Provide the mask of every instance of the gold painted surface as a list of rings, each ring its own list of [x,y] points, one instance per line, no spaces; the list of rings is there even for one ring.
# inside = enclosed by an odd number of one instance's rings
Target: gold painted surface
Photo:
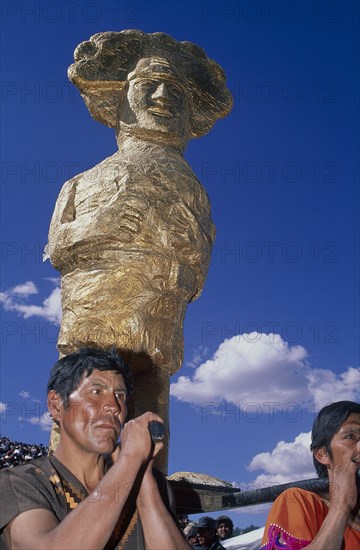
[[[197,46],[178,42],[163,33],[148,35],[139,31],[124,31],[119,33],[100,33],[78,47],[75,53],[75,63],[69,68],[69,76],[79,90],[93,117],[116,129],[118,152],[94,167],[65,183],[58,197],[50,226],[47,253],[53,265],[61,274],[63,318],[58,343],[59,352],[64,355],[84,346],[106,347],[115,346],[130,365],[135,377],[134,416],[151,409],[163,417],[169,442],[168,411],[170,376],[180,368],[183,360],[183,323],[187,305],[201,294],[207,274],[215,232],[207,193],[182,155],[189,139],[207,133],[217,119],[230,112],[232,101],[222,69]],[[167,446],[157,465],[166,472]]]

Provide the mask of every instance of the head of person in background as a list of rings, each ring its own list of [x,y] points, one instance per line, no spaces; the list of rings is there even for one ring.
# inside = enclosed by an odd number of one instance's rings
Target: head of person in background
[[[190,521],[187,515],[185,514],[181,514],[177,516],[177,517],[179,524],[180,527],[183,531],[187,525],[188,525]]]
[[[314,421],[311,436],[311,448],[315,468],[319,477],[328,479],[329,483],[317,492],[313,492],[295,486],[284,491],[278,496],[271,508],[267,520],[262,541],[261,550],[272,550],[279,547],[278,541],[286,540],[286,548],[316,548],[338,550],[352,550],[360,547],[360,419],[360,404],[352,401],[338,401],[330,404],[321,409]]]
[[[360,468],[360,451],[355,451],[359,442],[359,437],[353,427],[358,420],[360,412],[360,404],[348,401],[341,401],[329,404],[321,410],[314,421],[311,436],[311,444],[310,449],[313,454],[313,461],[317,474],[319,478],[328,478],[331,467],[342,456],[350,458],[351,461],[357,463],[358,471]],[[341,436],[340,432],[343,427],[344,434],[343,439],[354,444],[348,449],[343,446],[339,448],[338,441]]]
[[[195,549],[202,549],[202,547],[199,542],[197,529],[196,522],[189,522],[188,524],[183,530],[184,535],[189,544]]]
[[[233,523],[230,517],[226,516],[227,515],[222,515],[217,518],[217,534],[220,540],[221,541],[225,540],[233,536]]]
[[[205,516],[200,518],[196,525],[197,529],[198,536],[199,542],[203,548],[207,550],[211,548],[211,550],[217,550],[223,548],[219,540],[217,533],[217,520],[208,516]]]

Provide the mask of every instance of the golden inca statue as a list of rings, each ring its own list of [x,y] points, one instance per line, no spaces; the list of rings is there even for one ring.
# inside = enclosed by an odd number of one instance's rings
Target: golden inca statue
[[[190,138],[206,135],[218,118],[225,116],[231,110],[232,98],[226,86],[224,71],[201,48],[189,42],[178,42],[164,33],[147,34],[136,30],[98,33],[79,45],[75,52],[75,63],[69,67],[69,78],[78,88],[92,116],[97,120],[115,129],[119,151],[91,169],[67,181],[59,194],[50,227],[47,252],[53,265],[61,274],[63,316],[58,343],[60,354],[66,354],[84,346],[116,347],[132,368],[135,378],[134,415],[150,410],[162,415],[168,430],[169,377],[181,367],[183,356],[183,322],[187,305],[200,295],[207,274],[215,232],[207,193],[183,157],[184,150]],[[160,466],[165,470],[167,453],[165,448]]]

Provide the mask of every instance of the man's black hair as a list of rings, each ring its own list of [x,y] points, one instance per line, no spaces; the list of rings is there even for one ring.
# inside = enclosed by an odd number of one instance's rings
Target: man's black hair
[[[230,517],[225,515],[222,515],[217,518],[217,526],[218,528],[221,523],[228,525],[232,530],[233,528],[233,522]]]
[[[52,369],[48,383],[47,391],[54,390],[59,394],[62,399],[65,408],[68,407],[68,399],[70,395],[78,386],[82,378],[90,376],[94,370],[105,371],[114,371],[122,375],[129,396],[133,390],[132,375],[130,369],[117,352],[115,348],[106,349],[94,348],[83,348],[63,357],[57,361]]]
[[[313,424],[311,440],[312,439],[310,448],[313,452],[321,447],[325,447],[326,451],[332,460],[332,454],[330,445],[333,437],[351,414],[355,413],[360,414],[360,404],[352,401],[339,401],[326,406],[320,410]],[[318,477],[323,478],[329,477],[326,466],[320,463],[313,454],[313,461]]]

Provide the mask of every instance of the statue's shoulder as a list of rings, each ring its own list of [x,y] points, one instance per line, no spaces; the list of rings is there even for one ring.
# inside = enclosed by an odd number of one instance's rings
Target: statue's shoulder
[[[121,162],[120,156],[118,151],[112,155],[106,158],[102,161],[86,170],[77,174],[63,184],[63,190],[81,184],[91,185],[102,179],[112,177],[115,171],[115,167],[118,167]]]

